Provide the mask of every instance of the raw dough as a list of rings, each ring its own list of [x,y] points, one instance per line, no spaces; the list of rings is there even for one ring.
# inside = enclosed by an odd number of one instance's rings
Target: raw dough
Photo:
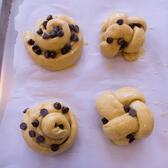
[[[116,92],[107,91],[101,94],[98,98],[96,102],[96,107],[98,112],[102,118],[103,126],[103,130],[106,136],[111,139],[113,143],[120,145],[124,145],[130,143],[136,139],[140,139],[145,137],[149,135],[152,131],[154,126],[154,122],[153,115],[150,111],[145,103],[145,99],[143,94],[134,88],[129,87],[125,87],[117,90]]]
[[[137,59],[142,53],[142,47],[144,43],[145,33],[145,32],[147,28],[146,23],[142,18],[138,17],[128,17],[126,14],[122,13],[119,13],[112,15],[103,23],[101,31],[101,42],[100,47],[103,55],[110,58],[118,55],[121,53],[125,59],[129,61],[133,61]]]
[[[36,26],[37,28],[36,33],[29,32],[25,32],[24,35],[24,42],[26,47],[29,54],[36,63],[47,69],[52,71],[61,70],[69,67],[76,63],[79,58],[80,58],[83,46],[83,38],[78,26],[73,19],[67,16],[63,16],[61,15],[55,16],[49,15],[49,16],[41,21],[38,22]]]
[[[27,108],[29,109],[24,110],[24,114],[22,124],[21,122],[20,127],[22,130],[24,139],[31,148],[36,151],[47,154],[56,154],[62,152],[66,150],[73,144],[76,137],[77,131],[77,123],[75,117],[69,108],[63,105],[65,104],[62,103],[56,102],[46,102],[38,105],[32,108]]]

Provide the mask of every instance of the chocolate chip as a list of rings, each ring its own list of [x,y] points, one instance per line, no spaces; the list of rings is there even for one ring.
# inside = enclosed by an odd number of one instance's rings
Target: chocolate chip
[[[119,19],[115,22],[119,25],[122,25],[124,23],[123,19]]]
[[[41,28],[35,32],[38,34],[41,35],[43,34],[43,30]]]
[[[29,133],[30,138],[31,137],[35,137],[36,136],[36,132],[34,130],[30,130]]]
[[[47,33],[43,33],[42,37],[44,38],[42,39],[49,39],[50,37],[51,36]]]
[[[134,24],[129,24],[129,25],[133,30],[135,26],[139,27],[140,29],[142,26],[142,25],[138,23],[132,23]]]
[[[29,108],[27,108],[22,112],[25,113],[26,113]]]
[[[20,129],[25,130],[27,129],[27,124],[23,122],[20,124]]]
[[[40,48],[33,51],[38,55],[41,55],[42,52]]]
[[[106,41],[109,45],[110,44],[113,42],[113,38],[109,37],[107,37]]]
[[[57,25],[54,29],[55,32],[60,32],[58,31],[62,30],[62,27],[58,25],[58,27]]]
[[[39,126],[39,122],[36,118],[35,121],[34,119],[32,123],[33,127],[38,127]]]
[[[62,106],[61,107],[61,103],[57,102],[55,103],[54,104],[54,108],[58,110],[60,110]]]
[[[130,109],[129,111],[129,115],[133,117],[137,117],[137,114],[135,110],[134,109]]]
[[[45,57],[48,58],[50,57],[50,51],[45,51],[44,54]]]
[[[129,105],[125,105],[124,108],[125,112],[128,113],[130,109]]]
[[[32,47],[32,48],[34,52],[38,55],[40,55],[42,52],[39,46],[35,45]]]
[[[57,32],[56,31],[52,31],[51,33],[50,31],[50,38],[54,38],[57,37]]]
[[[109,123],[108,122],[108,120],[106,118],[102,118],[101,120],[103,124]]]
[[[75,32],[78,33],[79,31],[79,26],[77,25],[69,24],[69,26],[70,30]]]
[[[60,124],[59,127],[60,129],[64,129],[64,125],[62,124]]]
[[[48,110],[46,109],[41,109],[40,111],[40,115],[44,117],[48,114]]]
[[[61,27],[60,26],[56,26],[50,34],[50,37],[53,38],[58,37],[56,36],[60,37],[64,36],[64,33]]]
[[[33,51],[38,55],[41,55],[42,51],[41,53],[41,49],[37,49]]]
[[[35,41],[33,39],[29,39],[27,43],[30,45],[34,45]]]
[[[57,32],[57,36],[59,37],[63,37],[64,36],[64,32],[61,30]]]
[[[39,46],[35,45],[31,48],[34,50],[39,49]]]
[[[118,40],[118,44],[122,47],[119,48],[122,49],[128,46],[128,44],[123,38],[119,38]]]
[[[78,36],[74,33],[72,33],[70,39],[70,40],[75,42],[79,41],[79,40]]]
[[[59,149],[59,145],[57,144],[54,144],[50,145],[50,147],[53,152],[57,151]]]
[[[129,143],[131,143],[136,139],[134,137],[129,139]]]
[[[74,26],[74,30],[77,34],[79,31],[79,26],[77,25]]]
[[[133,137],[135,136],[133,134],[129,134],[125,137],[128,139],[132,138]]]
[[[119,48],[122,49],[123,49],[127,47],[128,45],[128,44],[125,40],[125,43]]]
[[[49,20],[53,19],[53,16],[52,15],[48,15],[46,19],[46,20],[50,21]]]
[[[62,108],[62,113],[65,114],[69,112],[69,108],[64,106]]]
[[[129,143],[132,143],[135,139],[134,134],[129,134],[125,137],[128,139],[129,139]]]
[[[69,24],[69,27],[72,32],[74,29],[74,25],[73,24]]]
[[[50,51],[50,58],[55,58],[56,56],[56,52],[54,51]]]
[[[122,38],[119,38],[118,41],[117,41],[120,46],[122,46],[125,42],[126,41]]]
[[[44,21],[42,24],[44,28],[45,30],[48,22],[48,21]]]
[[[66,48],[62,48],[61,51],[61,52],[63,55],[68,53],[68,52]]]
[[[40,136],[37,136],[36,141],[38,143],[42,143],[46,140],[45,139],[42,135],[38,135]]]
[[[44,54],[45,57],[48,58],[55,58],[56,56],[56,52],[54,51],[45,51]]]
[[[70,44],[66,44],[61,50],[61,52],[63,55],[68,53],[71,49],[71,45]]]

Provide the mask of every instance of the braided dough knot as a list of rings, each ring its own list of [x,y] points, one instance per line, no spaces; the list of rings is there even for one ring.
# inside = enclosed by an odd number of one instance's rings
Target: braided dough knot
[[[55,16],[49,15],[49,16],[39,21],[38,22],[36,26],[36,33],[29,32],[25,32],[24,35],[24,39],[25,45],[29,54],[36,63],[49,70],[55,71],[56,70],[61,70],[66,68],[72,65],[80,58],[82,49],[83,47],[83,37],[78,25],[77,25],[73,19],[67,16],[59,15]]]
[[[98,112],[102,118],[103,126],[103,130],[106,136],[111,139],[113,143],[120,145],[122,145],[130,143],[136,139],[140,139],[145,137],[147,136],[152,132],[154,123],[153,116],[152,114],[145,103],[145,99],[143,94],[137,90],[133,88],[127,87],[119,89],[117,91],[113,92],[108,91],[101,94],[98,98],[96,102],[96,107]]]
[[[123,53],[122,54],[126,60],[132,61],[137,59],[142,51],[141,50],[142,44],[143,46],[144,40],[145,32],[147,28],[145,21],[141,18],[137,17],[128,17],[126,14],[120,13],[113,15],[107,19],[107,21],[103,24],[101,32],[102,34],[101,43],[100,45],[102,53],[107,57],[113,57],[119,54],[119,53]]]
[[[73,143],[75,139],[77,131],[77,125],[76,120],[72,112],[70,112],[69,108],[63,105],[63,103],[55,102],[57,103],[51,102],[47,102],[39,105],[33,108],[26,109],[25,113],[23,117],[23,121],[20,126],[20,127],[23,131],[23,136],[29,146],[33,149],[42,153],[50,154],[51,153],[59,153],[64,151],[68,149]]]

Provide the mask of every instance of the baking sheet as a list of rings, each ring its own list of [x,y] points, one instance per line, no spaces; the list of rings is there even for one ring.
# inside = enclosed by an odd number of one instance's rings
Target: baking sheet
[[[15,23],[14,27],[18,34],[16,41],[14,53],[15,81],[12,97],[8,103],[3,119],[0,126],[0,148],[2,152],[0,156],[0,167],[5,168],[18,168],[22,167],[26,168],[33,167],[37,168],[46,167],[50,168],[57,167],[68,167],[72,168],[87,167],[102,167],[106,168],[113,167],[121,167],[128,168],[132,167],[141,168],[149,167],[156,168],[160,167],[164,168],[168,167],[168,116],[163,114],[167,113],[168,103],[167,89],[168,79],[167,74],[168,70],[167,47],[168,43],[166,37],[168,33],[168,22],[166,22],[168,15],[168,2],[165,0],[150,0],[146,1],[122,0],[114,1],[116,0],[89,0],[81,1],[75,0],[71,1],[67,0],[62,0],[58,2],[51,0],[38,0],[34,1],[24,0],[18,8],[18,13],[15,19]],[[60,13],[68,15],[74,18],[78,23],[84,35],[85,40],[88,45],[85,45],[82,57],[76,66],[64,71],[56,72],[50,72],[43,69],[38,66],[29,58],[23,45],[22,36],[23,32],[27,30],[34,30],[34,26],[37,19],[44,17],[51,13]],[[129,146],[121,147],[115,146],[106,138],[105,138],[101,129],[102,124],[98,115],[95,109],[95,101],[97,94],[104,90],[110,89],[114,90],[124,86],[131,86],[136,87],[142,91],[145,95],[149,106],[154,113],[155,119],[155,126],[153,134],[149,137],[141,141],[137,141]],[[23,139],[19,127],[22,117],[22,110],[44,100],[56,99],[57,98],[64,100],[73,110],[77,117],[79,126],[79,133],[76,141],[72,148],[66,152],[54,157],[41,155],[28,148]],[[148,30],[146,36],[145,51],[145,55],[136,62],[130,63],[125,61],[120,57],[110,60],[101,56],[99,49],[100,26],[102,22],[110,13],[119,11],[126,12],[130,15],[137,15],[145,18],[148,24]]]
[[[14,49],[16,38],[17,33],[14,28],[14,18],[17,12],[17,4],[18,4],[20,0],[12,4],[12,0],[3,0],[3,2],[1,8],[1,19],[0,29],[3,29],[1,30],[0,31],[0,51],[2,63],[1,65],[0,92],[0,123],[3,116],[7,103],[11,96],[12,92],[13,85],[14,81],[15,73],[13,65]],[[2,23],[3,26],[1,26]]]

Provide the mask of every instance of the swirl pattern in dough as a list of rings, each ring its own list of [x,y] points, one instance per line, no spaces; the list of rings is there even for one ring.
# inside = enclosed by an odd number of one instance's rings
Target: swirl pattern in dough
[[[29,54],[36,63],[40,65],[46,69],[53,71],[60,70],[67,68],[76,63],[79,58],[80,58],[83,46],[83,37],[78,26],[73,19],[67,16],[54,16],[50,15],[43,20],[38,22],[36,27],[37,27],[36,33],[29,32],[25,32],[24,35],[24,42],[26,47]]]
[[[128,144],[132,142],[136,139],[141,139],[149,135],[152,131],[154,126],[154,122],[153,115],[145,103],[145,99],[143,94],[134,88],[129,87],[125,87],[117,90],[116,92],[107,91],[101,94],[98,98],[96,102],[96,107],[98,112],[102,118],[103,126],[103,130],[105,134],[108,138],[112,140],[113,143],[119,145],[123,145]]]
[[[118,13],[113,15],[112,15],[106,20],[102,26],[101,33],[101,42],[100,47],[103,55],[110,58],[118,55],[121,53],[124,58],[129,61],[133,61],[137,59],[140,55],[142,52],[142,47],[144,43],[145,35],[145,31],[147,30],[147,26],[145,21],[142,18],[138,17],[128,17],[126,14],[122,13]]]
[[[47,102],[36,106],[32,108],[27,108],[24,112],[23,120],[21,124],[20,123],[20,127],[22,130],[23,136],[28,145],[34,150],[45,154],[56,154],[62,152],[66,150],[73,144],[76,137],[77,131],[77,123],[75,117],[68,107],[64,106],[63,103],[57,102]]]

